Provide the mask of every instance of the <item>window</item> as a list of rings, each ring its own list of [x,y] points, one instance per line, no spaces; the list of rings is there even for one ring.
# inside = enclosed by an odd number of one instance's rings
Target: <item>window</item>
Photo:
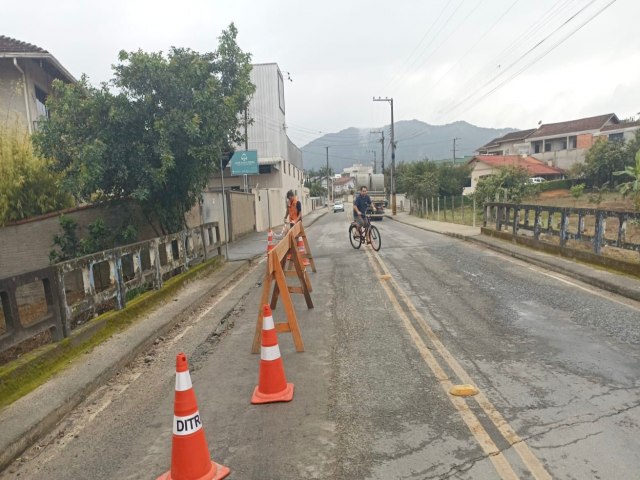
[[[544,142],[544,151],[546,152],[550,152],[551,150],[551,146],[552,146],[551,142]]]
[[[46,104],[47,94],[42,90],[35,85],[36,108],[38,117],[44,117],[49,118],[49,113],[47,107],[46,109]]]
[[[572,136],[568,137],[568,149],[573,149],[577,148],[577,136]]]
[[[608,138],[610,142],[611,141],[620,142],[624,141],[624,135],[622,132],[620,133],[609,134]]]
[[[542,141],[534,141],[533,144],[534,153],[541,153],[542,149]]]

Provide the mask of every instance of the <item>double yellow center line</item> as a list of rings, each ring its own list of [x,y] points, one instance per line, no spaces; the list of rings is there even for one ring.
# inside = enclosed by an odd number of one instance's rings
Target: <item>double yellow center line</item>
[[[480,446],[489,458],[502,479],[518,479],[518,476],[507,459],[491,438],[469,406],[467,401],[476,401],[503,437],[517,453],[534,478],[540,480],[552,478],[539,460],[481,391],[475,396],[466,398],[450,395],[449,391],[454,385],[417,330],[401,305],[400,301],[405,304],[409,312],[443,360],[459,379],[457,383],[474,384],[471,378],[439,339],[405,293],[394,280],[379,254],[371,249],[366,249],[369,261],[380,280],[381,284],[423,359],[432,371],[451,402],[457,410]]]

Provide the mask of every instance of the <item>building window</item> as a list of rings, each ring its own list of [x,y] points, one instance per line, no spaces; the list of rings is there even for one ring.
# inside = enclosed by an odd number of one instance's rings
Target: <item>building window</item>
[[[534,153],[541,153],[542,149],[542,141],[536,141],[534,142],[533,143],[533,147]]]
[[[621,133],[608,134],[610,135],[608,137],[609,141],[613,141],[620,142],[624,141],[624,135],[621,131]]]
[[[46,104],[47,94],[42,90],[36,86],[35,88],[36,108],[38,117],[44,117],[49,118],[49,113]]]
[[[573,149],[577,148],[577,136],[572,136],[568,137],[568,149]]]
[[[545,142],[544,145],[544,151],[546,152],[550,152],[551,150],[551,146],[552,146],[551,142]]]

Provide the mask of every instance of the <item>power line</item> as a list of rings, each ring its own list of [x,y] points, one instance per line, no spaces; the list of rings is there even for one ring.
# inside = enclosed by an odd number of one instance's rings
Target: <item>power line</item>
[[[487,97],[510,81],[518,76],[540,60],[550,53],[580,30],[612,5],[618,0],[611,0],[610,2],[599,10],[582,24],[575,29],[545,52],[534,59],[533,61],[526,65],[513,75],[502,82],[489,91],[484,94],[472,104],[463,111],[469,110]]]
[[[490,85],[503,75],[514,66],[539,47],[552,36],[571,22],[586,9],[593,4],[597,0],[590,0],[588,4],[583,7],[577,12],[546,36],[505,68],[501,70],[501,72],[489,80],[452,106],[441,113],[442,115],[452,112],[470,99],[483,89]]]

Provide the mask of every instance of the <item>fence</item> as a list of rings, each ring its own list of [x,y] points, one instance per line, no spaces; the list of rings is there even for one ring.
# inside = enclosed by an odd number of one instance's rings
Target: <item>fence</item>
[[[640,252],[640,213],[620,211],[563,207],[555,207],[535,205],[521,205],[495,202],[485,204],[484,211],[484,226],[494,222],[497,232],[510,227],[513,235],[527,234],[538,240],[544,235],[559,238],[559,244],[564,247],[571,240],[590,244],[594,253],[600,255],[604,246],[610,246],[625,250]]]
[[[476,221],[479,213],[476,208],[475,198],[461,195],[462,196],[452,196],[434,197],[419,199],[412,199],[410,203],[410,213],[428,219],[476,226]]]
[[[127,297],[138,291],[142,291],[150,288],[160,289],[165,279],[188,269],[191,265],[199,263],[215,255],[222,256],[222,245],[218,223],[214,222],[173,234],[101,252],[65,262],[37,271],[0,279],[0,296],[2,308],[0,312],[0,353],[30,338],[48,331],[56,341],[69,336],[74,327],[94,315],[108,310],[125,308]]]

